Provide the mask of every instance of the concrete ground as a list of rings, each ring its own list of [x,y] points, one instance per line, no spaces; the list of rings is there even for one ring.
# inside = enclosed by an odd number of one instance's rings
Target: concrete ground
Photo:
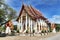
[[[49,33],[48,35],[38,36],[30,36],[32,37],[28,36],[12,36],[0,37],[0,40],[60,40],[60,32],[56,33]]]
[[[60,33],[58,34],[57,34],[53,36],[46,38],[43,39],[46,40],[60,40]]]

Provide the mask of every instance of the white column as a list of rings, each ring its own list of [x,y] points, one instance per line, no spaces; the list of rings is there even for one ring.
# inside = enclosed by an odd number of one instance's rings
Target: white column
[[[22,19],[22,15],[21,17],[21,33],[23,29]]]
[[[40,31],[41,29],[41,18],[40,20]]]
[[[38,23],[38,18],[37,20],[37,25],[40,25]],[[37,33],[38,31],[38,26],[37,27]]]
[[[41,21],[41,31],[42,29],[42,19]]]
[[[48,28],[48,27],[46,22],[44,20],[44,25],[46,29],[47,32]]]
[[[40,32],[40,23],[38,19],[37,19],[39,30]]]
[[[29,18],[29,28],[30,26],[30,16]]]
[[[44,20],[42,20],[42,25],[44,30],[45,25],[44,24]]]
[[[31,33],[33,31],[32,28],[32,19],[31,22]]]
[[[26,31],[27,29],[27,13],[26,15]]]
[[[36,33],[37,31],[37,22],[36,20],[34,28]]]
[[[39,18],[39,32],[41,32],[41,28],[40,25],[41,27],[41,22]]]
[[[30,31],[30,16],[29,18],[29,33]]]
[[[20,30],[20,18],[18,21],[17,30]]]
[[[42,19],[42,25],[44,28],[44,21]]]
[[[40,19],[37,19],[38,25],[38,30],[39,28],[38,33],[42,32],[40,30]]]

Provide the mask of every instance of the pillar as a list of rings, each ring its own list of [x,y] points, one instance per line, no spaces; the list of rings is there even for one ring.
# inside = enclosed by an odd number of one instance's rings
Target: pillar
[[[22,19],[22,15],[21,18],[21,27],[19,28],[21,28],[20,32],[22,32],[23,28]]]
[[[29,33],[30,31],[30,16],[29,18]]]
[[[41,21],[41,31],[42,29],[42,19]]]
[[[40,31],[41,29],[41,18],[40,20]]]
[[[38,31],[40,32],[40,24],[39,20],[37,20],[39,29]]]
[[[26,26],[25,24],[26,27],[26,31],[27,29],[27,13],[26,16]]]
[[[34,28],[36,33],[37,33],[37,22],[36,20]]]
[[[33,30],[32,29],[32,19],[31,22],[31,34]]]
[[[17,30],[21,31],[20,30],[20,18],[19,18],[17,26]]]
[[[39,18],[39,32],[41,32],[41,23]]]

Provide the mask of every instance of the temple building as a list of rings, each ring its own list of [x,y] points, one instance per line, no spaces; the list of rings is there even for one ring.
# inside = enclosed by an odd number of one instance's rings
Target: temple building
[[[56,33],[56,24],[55,23],[51,23],[51,29],[53,33]]]
[[[44,17],[41,12],[30,5],[29,6],[24,4],[23,3],[21,10],[17,19],[18,23],[17,28],[19,31],[19,32],[23,33],[27,33],[25,32],[28,31],[28,33],[32,33],[34,29],[35,33],[39,33],[43,30],[47,30],[46,31],[50,28],[48,28],[47,18]]]

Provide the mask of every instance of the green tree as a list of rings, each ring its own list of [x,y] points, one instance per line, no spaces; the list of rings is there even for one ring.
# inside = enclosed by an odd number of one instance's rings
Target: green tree
[[[1,24],[3,20],[4,21],[3,19],[5,18],[3,18],[5,14],[4,15],[5,11],[1,9],[0,10],[0,22]]]
[[[1,0],[0,3],[0,7],[2,4],[4,8],[1,8],[0,11],[0,25],[5,24],[8,20],[12,20],[12,19],[16,18],[16,11],[7,5]]]
[[[56,31],[60,31],[60,24],[56,24]]]
[[[14,9],[10,8],[7,9],[11,12],[8,14],[9,19],[17,18],[16,17],[16,11]]]

